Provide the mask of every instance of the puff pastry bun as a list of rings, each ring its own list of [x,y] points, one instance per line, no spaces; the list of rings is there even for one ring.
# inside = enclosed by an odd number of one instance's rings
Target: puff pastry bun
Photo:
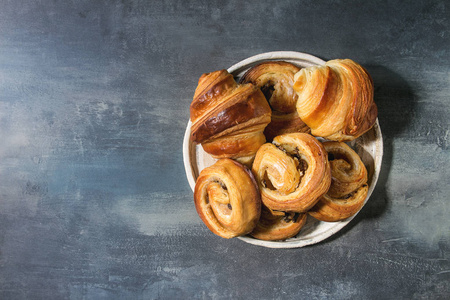
[[[255,227],[259,219],[261,211],[261,200],[259,191],[257,185],[251,172],[248,168],[233,160],[229,159],[219,159],[215,164],[202,170],[196,182],[194,193],[194,202],[198,214],[207,227],[215,234],[224,238],[232,238],[250,233]]]
[[[225,70],[221,70],[201,75],[190,107],[191,129],[191,140],[202,145],[204,151],[216,158],[231,158],[251,161],[259,147],[266,142],[263,132],[271,118],[271,110],[261,90],[252,84],[237,84],[232,75]]]
[[[368,187],[367,183],[368,177],[367,170],[357,153],[346,144],[342,142],[324,142],[323,144],[328,154],[331,168],[332,180],[330,188],[326,194],[320,198],[319,202],[309,211],[309,214],[318,220],[330,222],[342,220],[354,215],[359,211],[364,204],[368,191]]]
[[[320,197],[327,192],[331,182],[331,176],[329,163],[327,158],[327,154],[321,142],[309,134],[305,133],[290,133],[275,137],[272,143],[265,143],[257,152],[252,168],[253,173],[261,191],[262,201],[269,209],[274,210],[290,212],[305,212],[315,205]]]
[[[262,205],[261,217],[254,230],[249,234],[254,237],[261,240],[275,241],[276,240],[284,240],[295,236],[301,229],[306,222],[307,217],[307,213],[293,213],[277,211],[273,211],[266,207],[267,206]]]
[[[272,114],[271,121],[265,129],[264,133],[268,141],[272,141],[275,136],[286,133],[297,132],[309,132],[309,128],[300,118],[296,109],[297,95],[293,88],[294,80],[294,75],[301,69],[295,65],[284,61],[268,61],[259,64],[249,69],[240,79],[240,83],[251,83],[260,88],[264,94],[272,110]]]
[[[377,116],[377,107],[373,99],[374,89],[373,82],[368,72],[359,64],[349,59],[335,59],[327,62],[322,66],[313,66],[302,69],[295,74],[293,87],[298,96],[297,109],[299,116],[311,129],[311,133],[315,136],[323,137],[329,140],[338,141],[350,141],[360,136],[369,130],[375,123]]]

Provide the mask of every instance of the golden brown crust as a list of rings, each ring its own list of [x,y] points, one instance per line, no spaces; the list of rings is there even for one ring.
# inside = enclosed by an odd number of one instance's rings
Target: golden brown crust
[[[378,115],[377,107],[373,100],[374,87],[372,79],[367,71],[359,64],[349,59],[338,59],[328,61],[322,66],[314,66],[302,69],[295,74],[293,87],[298,96],[297,109],[299,116],[311,129],[313,135],[337,141],[350,141],[360,136],[369,130],[374,124]]]
[[[328,154],[330,162],[332,178],[332,182],[329,190],[309,212],[310,215],[319,220],[330,222],[343,220],[357,213],[364,204],[368,191],[367,179],[368,180],[367,170],[357,153],[343,142],[325,142],[323,144]]]
[[[270,123],[266,128],[264,132],[270,142],[275,136],[286,133],[295,132],[309,132],[309,127],[299,118],[296,108],[296,103],[298,97],[293,88],[294,76],[300,69],[300,68],[290,63],[282,61],[268,61],[259,64],[249,69],[240,79],[240,83],[251,83],[261,89],[270,105],[272,112],[272,118]]]
[[[251,172],[244,166],[237,162],[230,159],[220,159],[213,165],[202,170],[196,182],[194,193],[194,202],[198,214],[207,227],[215,234],[224,238],[230,238],[247,234],[251,232],[255,227],[259,219],[261,210],[261,202],[259,190]]]
[[[253,162],[252,171],[261,191],[262,201],[269,208],[273,210],[291,212],[306,212],[317,203],[318,199],[328,190],[331,182],[331,174],[326,152],[321,142],[309,134],[305,133],[290,133],[275,137],[272,144],[267,143],[260,147]]]
[[[264,129],[270,121],[271,110],[261,91],[251,84],[237,84],[231,74],[225,70],[221,70],[201,75],[190,107],[191,123],[191,140],[201,144],[206,152],[217,158],[234,158],[250,156],[254,155],[258,147],[265,142]]]
[[[290,213],[277,211],[273,211],[269,209],[263,205],[262,207],[260,219],[255,228],[250,234],[252,237],[262,240],[266,240],[270,241],[283,240],[293,237],[298,234],[301,229],[306,222],[307,214],[303,213]]]

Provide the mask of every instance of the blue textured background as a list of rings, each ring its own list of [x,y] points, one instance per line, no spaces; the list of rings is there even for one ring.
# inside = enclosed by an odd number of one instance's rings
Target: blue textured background
[[[449,131],[450,95],[450,9],[447,1],[239,1],[22,1],[0,1],[0,299],[409,299],[445,299],[450,297],[450,223],[449,219],[450,169]],[[319,244],[304,248],[279,250],[253,246],[236,239],[224,240],[209,232],[196,214],[182,161],[182,139],[189,116],[189,107],[199,76],[203,73],[229,67],[241,60],[260,53],[278,50],[306,52],[324,59],[351,58],[366,67],[374,78],[380,123],[384,136],[384,157],[381,175],[374,193],[359,215],[342,232]]]

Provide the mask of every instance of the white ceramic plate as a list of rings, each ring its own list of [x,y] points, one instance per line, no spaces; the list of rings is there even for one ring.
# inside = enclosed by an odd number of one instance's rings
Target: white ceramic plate
[[[283,241],[265,241],[256,239],[250,236],[239,237],[239,239],[251,244],[273,248],[296,248],[314,244],[324,240],[330,237],[336,233],[349,223],[355,216],[339,222],[327,222],[319,221],[309,216],[306,223],[297,236]],[[362,136],[349,144],[359,155],[367,168],[369,175],[368,185],[369,189],[367,197],[365,201],[367,202],[375,187],[380,172],[383,150],[382,134],[377,120],[373,128]],[[286,51],[280,51],[260,54],[246,59],[230,67],[228,71],[238,80],[248,69],[257,64],[264,61],[277,60],[281,60],[289,62],[301,67],[306,67],[314,65],[321,65],[325,63],[323,60],[308,54],[298,52]],[[213,164],[216,160],[204,151],[200,145],[190,142],[191,121],[187,125],[183,142],[183,157],[186,174],[190,187],[194,192],[195,182],[201,170]]]

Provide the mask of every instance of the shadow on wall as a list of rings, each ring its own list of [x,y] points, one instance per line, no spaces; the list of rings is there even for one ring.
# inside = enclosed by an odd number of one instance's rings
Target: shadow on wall
[[[383,66],[371,65],[365,67],[372,76],[374,83],[374,100],[378,107],[378,118],[383,137],[383,156],[380,174],[375,190],[366,204],[357,216],[345,227],[330,239],[333,240],[343,235],[354,227],[361,219],[376,218],[382,215],[389,205],[386,191],[386,187],[390,173],[393,161],[393,142],[395,138],[402,135],[408,128],[416,112],[416,98],[407,82],[398,74]]]

